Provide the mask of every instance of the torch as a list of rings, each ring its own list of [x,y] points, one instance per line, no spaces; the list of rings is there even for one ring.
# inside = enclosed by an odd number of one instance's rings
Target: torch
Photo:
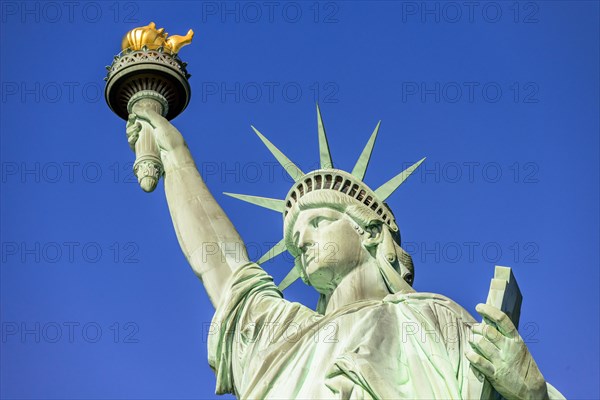
[[[114,57],[112,64],[106,67],[108,71],[106,78],[105,98],[110,109],[122,119],[127,120],[130,113],[135,112],[136,107],[145,106],[150,107],[170,121],[181,113],[188,105],[191,95],[191,91],[188,81],[190,76],[186,69],[187,64],[180,59],[177,54],[180,48],[191,43],[194,32],[190,29],[185,36],[174,35],[169,37],[164,28],[156,29],[156,24],[152,21],[149,25],[133,29],[124,36],[122,43],[122,51]],[[154,138],[151,125],[145,121],[140,121],[142,128],[135,146],[136,161],[132,167],[142,189],[146,192],[151,192],[156,188],[159,178],[164,172],[158,147]]]

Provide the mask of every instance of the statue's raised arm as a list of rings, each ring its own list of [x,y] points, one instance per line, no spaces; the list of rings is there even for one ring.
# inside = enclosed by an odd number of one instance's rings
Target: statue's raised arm
[[[198,170],[182,135],[169,121],[151,108],[139,103],[134,106],[126,127],[129,144],[133,148],[142,127],[141,121],[147,121],[153,128],[154,137],[159,148],[165,172],[165,190],[171,216],[178,240],[182,250],[193,270],[203,283],[213,306],[217,306],[223,289],[233,270],[248,262],[246,249],[238,233],[222,209],[209,191]]]

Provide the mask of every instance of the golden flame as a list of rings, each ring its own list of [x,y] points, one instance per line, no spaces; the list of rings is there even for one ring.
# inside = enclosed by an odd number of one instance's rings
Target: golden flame
[[[144,45],[149,49],[156,49],[162,46],[165,52],[173,54],[177,54],[182,47],[191,43],[194,33],[192,29],[189,30],[185,36],[175,35],[167,37],[168,33],[164,32],[164,28],[156,29],[156,25],[153,21],[146,26],[135,28],[128,32],[124,37],[122,43],[122,50],[130,49],[135,50],[141,50]]]

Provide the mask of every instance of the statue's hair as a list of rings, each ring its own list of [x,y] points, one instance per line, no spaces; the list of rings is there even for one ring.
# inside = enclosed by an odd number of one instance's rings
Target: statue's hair
[[[330,208],[348,215],[363,228],[367,227],[377,221],[381,222],[381,218],[371,209],[349,196],[345,195],[333,190],[319,190],[308,193],[301,198],[297,202],[287,215],[284,222],[284,237],[286,237],[286,242],[291,236],[291,231],[300,211],[323,207]],[[394,239],[400,246],[400,237],[399,232],[393,232],[388,228]]]
[[[376,257],[382,275],[391,294],[398,291],[400,285],[394,283],[399,276],[411,286],[414,279],[414,267],[411,256],[402,248],[399,232],[393,230],[381,220],[379,216],[368,207],[348,196],[332,190],[319,190],[307,194],[298,201],[286,216],[284,224],[284,234],[288,249],[293,255],[297,255],[299,251],[291,240],[293,227],[300,212],[305,210],[326,207],[348,215],[363,230],[376,224],[381,224],[383,238],[376,250]],[[396,272],[396,277],[392,276],[392,270]],[[305,282],[307,277],[301,276]]]

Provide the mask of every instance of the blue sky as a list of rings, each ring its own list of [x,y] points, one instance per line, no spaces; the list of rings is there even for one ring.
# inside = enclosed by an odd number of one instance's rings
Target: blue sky
[[[180,52],[191,74],[192,99],[186,111],[173,121],[185,137],[209,187],[246,242],[254,260],[282,235],[281,216],[224,196],[223,191],[283,198],[292,183],[249,127],[253,124],[305,171],[315,168],[318,161],[315,101],[320,103],[335,166],[350,170],[378,120],[383,122],[365,182],[375,188],[421,157],[428,156],[420,169],[389,200],[416,268],[416,290],[446,294],[471,312],[485,300],[495,265],[512,266],[524,297],[520,330],[546,379],[570,398],[599,398],[599,264],[599,11],[597,2],[176,2],[31,2],[1,1],[1,94],[1,287],[0,396],[13,399],[214,398],[215,378],[207,363],[206,338],[213,311],[202,286],[187,265],[175,237],[161,183],[155,193],[143,194],[130,173],[134,157],[126,144],[125,123],[110,111],[103,98],[105,71],[128,29],[153,21],[175,35],[195,29],[194,43]],[[286,291],[287,298],[315,307],[316,294],[298,282]],[[279,283],[292,264],[284,254],[263,266]]]

